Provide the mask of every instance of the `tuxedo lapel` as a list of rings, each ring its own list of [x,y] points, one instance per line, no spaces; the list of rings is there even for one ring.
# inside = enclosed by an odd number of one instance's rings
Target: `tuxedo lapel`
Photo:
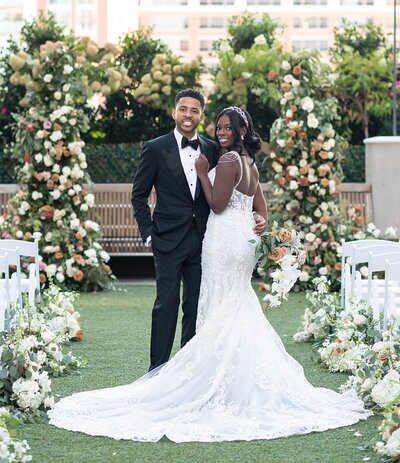
[[[166,142],[164,147],[162,150],[162,154],[165,161],[168,167],[176,182],[182,189],[185,194],[192,200],[193,200],[187,180],[181,163],[179,150],[174,135],[172,131],[170,135]]]

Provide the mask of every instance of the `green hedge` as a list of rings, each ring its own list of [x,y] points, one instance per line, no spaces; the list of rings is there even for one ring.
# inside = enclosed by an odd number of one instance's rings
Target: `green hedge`
[[[142,143],[124,143],[122,144],[90,144],[85,147],[85,152],[87,156],[88,171],[94,183],[131,183],[139,161],[142,148]],[[342,162],[345,182],[365,182],[365,151],[364,146],[352,146],[344,153]],[[0,146],[0,183],[16,183],[15,167],[16,163]],[[268,181],[273,179],[273,172],[268,162],[264,163],[264,156],[261,152],[257,157],[257,163],[260,173],[260,181]]]
[[[343,155],[342,164],[343,171],[344,177],[343,181],[351,183],[352,182],[361,183],[365,182],[365,146],[350,146]]]
[[[141,143],[133,144],[106,144],[86,145],[85,150],[88,167],[88,172],[91,178],[94,183],[131,183],[137,167],[140,158],[142,147]],[[15,173],[16,161],[9,156],[11,155],[0,148],[0,183],[16,183],[17,179]]]

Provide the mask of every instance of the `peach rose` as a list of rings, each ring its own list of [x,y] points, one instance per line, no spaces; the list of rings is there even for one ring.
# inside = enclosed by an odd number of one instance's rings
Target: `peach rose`
[[[291,240],[292,236],[292,233],[289,231],[285,229],[281,229],[278,235],[280,239],[282,242]]]
[[[275,247],[274,249],[273,247],[271,254],[267,257],[274,261],[278,261],[283,258],[286,254],[287,253],[287,249],[284,247]]]
[[[301,74],[302,70],[300,65],[297,65],[293,67],[293,74],[297,76]]]
[[[74,273],[73,277],[75,281],[79,282],[83,279],[84,275],[82,271],[78,270],[78,271]]]

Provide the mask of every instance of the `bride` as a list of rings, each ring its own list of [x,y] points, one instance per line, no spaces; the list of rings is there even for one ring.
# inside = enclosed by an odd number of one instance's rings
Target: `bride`
[[[252,209],[254,196],[259,185],[254,155],[260,148],[260,140],[254,131],[252,120],[247,112],[237,107],[230,107],[223,110],[217,118],[216,136],[222,149],[231,150],[220,157],[218,165],[207,174],[208,162],[202,154],[196,164],[196,169],[211,210],[203,243],[202,260],[202,279],[199,303],[196,335],[169,361],[130,384],[118,387],[77,393],[60,401],[49,411],[50,423],[58,427],[87,434],[139,441],[159,441],[164,435],[174,442],[199,441],[203,442],[266,439],[325,430],[352,424],[372,414],[365,410],[361,401],[351,392],[339,394],[329,389],[313,387],[305,378],[302,367],[286,352],[280,339],[265,317],[251,283],[256,243],[254,239]]]

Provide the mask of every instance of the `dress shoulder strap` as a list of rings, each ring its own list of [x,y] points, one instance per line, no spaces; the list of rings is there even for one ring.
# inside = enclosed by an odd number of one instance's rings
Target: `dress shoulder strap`
[[[238,186],[242,179],[243,173],[243,167],[241,157],[238,152],[234,151],[231,151],[226,153],[220,157],[219,162],[233,162],[237,161],[239,164],[240,170],[240,174],[238,182],[235,184],[234,189]]]

